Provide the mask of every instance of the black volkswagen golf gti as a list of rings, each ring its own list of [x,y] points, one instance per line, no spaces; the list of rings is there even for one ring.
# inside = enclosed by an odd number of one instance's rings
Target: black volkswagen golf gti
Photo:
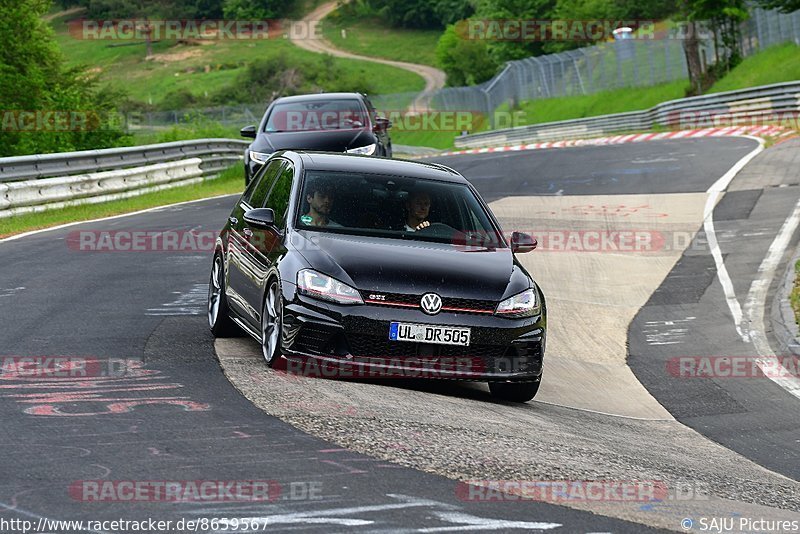
[[[523,403],[536,395],[541,379],[546,336],[546,308],[542,292],[514,255],[535,249],[536,243],[529,235],[515,232],[507,242],[496,219],[470,183],[458,173],[442,165],[351,155],[284,151],[274,154],[256,174],[238,202],[216,242],[208,299],[208,320],[215,337],[235,335],[243,330],[260,342],[266,363],[272,367],[283,357],[289,362],[323,365],[341,372],[338,376],[432,377],[487,381],[494,397]]]

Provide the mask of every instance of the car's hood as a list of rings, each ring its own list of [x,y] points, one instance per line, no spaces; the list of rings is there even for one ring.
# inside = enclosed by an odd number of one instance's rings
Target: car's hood
[[[358,237],[332,233],[299,231],[296,243],[300,252],[313,268],[330,275],[363,291],[421,294],[434,291],[440,296],[499,301],[506,292],[515,267],[512,255],[508,248],[476,251],[465,251],[454,245],[397,239]]]
[[[262,140],[270,147],[271,151],[284,150],[314,150],[336,152],[343,152],[347,150],[375,143],[375,136],[367,129],[349,129],[345,130],[323,130],[280,132],[268,132],[259,134]]]

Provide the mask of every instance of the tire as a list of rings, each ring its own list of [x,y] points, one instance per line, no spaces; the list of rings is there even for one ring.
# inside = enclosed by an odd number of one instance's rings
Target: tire
[[[275,367],[277,363],[281,360],[281,339],[282,321],[283,317],[282,312],[282,298],[279,281],[273,279],[269,284],[264,300],[261,319],[261,339],[262,353],[266,364],[270,367]]]
[[[212,333],[215,337],[232,337],[237,336],[242,332],[230,317],[230,315],[225,294],[225,279],[223,259],[218,252],[214,257],[209,286],[207,309],[208,322]]]
[[[535,382],[489,382],[489,388],[493,397],[500,400],[523,403],[532,400],[536,395],[539,389],[541,382],[541,378]]]

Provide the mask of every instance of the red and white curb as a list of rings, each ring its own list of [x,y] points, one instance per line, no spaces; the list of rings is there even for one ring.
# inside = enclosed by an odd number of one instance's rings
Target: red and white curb
[[[687,139],[705,137],[715,137],[749,135],[754,136],[769,136],[786,137],[797,133],[791,130],[785,131],[781,126],[766,125],[754,127],[734,127],[712,128],[653,133],[632,134],[588,139],[568,140],[482,148],[468,149],[444,152],[430,155],[420,156],[422,158],[457,155],[544,149],[585,146],[599,146],[668,139]]]

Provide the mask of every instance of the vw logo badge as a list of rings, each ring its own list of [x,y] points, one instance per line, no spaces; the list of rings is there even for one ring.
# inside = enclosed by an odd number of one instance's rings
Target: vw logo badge
[[[442,300],[440,296],[434,293],[428,293],[423,295],[421,299],[420,304],[422,311],[429,315],[433,315],[437,314],[441,311],[442,305]]]

